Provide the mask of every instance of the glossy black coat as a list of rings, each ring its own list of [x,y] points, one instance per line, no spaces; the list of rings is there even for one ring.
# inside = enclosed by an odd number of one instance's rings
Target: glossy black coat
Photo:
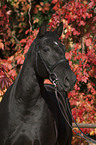
[[[63,29],[63,25],[62,23],[58,26],[56,30],[52,32],[50,31],[46,31],[46,27],[45,23],[43,23],[36,38],[32,44],[27,54],[22,68],[14,83],[10,86],[5,94],[1,103],[0,104],[0,145],[71,145],[72,131],[66,122],[62,115],[58,106],[54,91],[54,87],[50,85],[44,85],[44,79],[49,77],[49,73],[37,52],[40,51],[41,54],[48,67],[51,68],[54,64],[62,59],[65,59],[65,48],[59,40],[61,34]],[[71,70],[67,60],[66,60],[55,67],[52,71],[57,75],[58,79],[58,89],[64,97],[68,97],[66,92],[73,88],[76,78],[74,74]],[[67,113],[71,125],[72,123],[71,116],[66,107],[65,110]],[[56,134],[58,135],[56,138]],[[59,96],[60,98],[60,93]]]

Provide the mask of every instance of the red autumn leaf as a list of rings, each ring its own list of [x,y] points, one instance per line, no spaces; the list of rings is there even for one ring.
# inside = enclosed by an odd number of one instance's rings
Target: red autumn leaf
[[[48,11],[50,6],[50,4],[49,3],[45,3],[44,8],[47,12]]]
[[[13,80],[15,76],[16,78],[17,74],[15,69],[13,69],[8,72],[8,73],[12,78]]]
[[[92,43],[92,39],[90,38],[86,39],[85,38],[85,42],[86,46],[90,46]]]
[[[83,112],[83,110],[79,110],[78,113],[79,117],[82,116]]]
[[[88,4],[89,8],[91,8],[96,4],[94,3],[96,2],[92,1]]]
[[[30,32],[30,29],[26,30],[25,34],[26,34],[27,36],[28,32]],[[22,41],[22,40],[21,39],[21,41]]]
[[[88,77],[84,76],[82,78],[82,82],[83,82],[87,83]]]
[[[22,55],[19,55],[14,59],[17,60],[17,64],[23,64],[25,57],[24,59],[24,55],[20,54]]]
[[[7,77],[6,74],[2,73],[4,74],[0,75],[0,88],[3,89],[6,87],[8,88],[8,87],[11,83],[10,78]]]
[[[75,30],[73,31],[73,35],[78,35],[76,36],[80,35],[80,32],[79,32]]]
[[[42,2],[39,3],[41,4],[39,5],[44,6],[44,3]]]
[[[71,90],[73,91],[69,92],[70,93],[67,95],[72,96],[76,95],[76,94],[75,90]]]
[[[38,10],[36,6],[34,9],[34,13],[37,14]]]
[[[23,39],[19,42],[22,43],[26,43],[26,39]]]
[[[69,64],[71,68],[72,66],[72,61],[69,61]]]
[[[6,61],[4,64],[5,67],[6,65],[6,69],[11,70],[12,68],[12,66],[11,61]]]
[[[57,3],[53,8],[53,10],[57,11],[58,7]]]
[[[68,52],[66,52],[65,55],[66,59],[71,60],[72,55],[72,51]]]
[[[52,0],[52,2],[50,3],[54,4],[58,2],[58,0]]]
[[[0,49],[4,50],[4,45],[1,41],[0,44]]]
[[[73,108],[72,111],[73,118],[76,120],[76,108]]]
[[[81,26],[84,26],[86,23],[84,21],[79,21],[81,22],[77,25]]]
[[[71,35],[71,32],[69,30],[65,35],[66,39]]]

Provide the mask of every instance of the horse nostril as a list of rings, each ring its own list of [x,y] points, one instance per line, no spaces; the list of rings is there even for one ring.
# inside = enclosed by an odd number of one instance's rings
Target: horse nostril
[[[67,88],[69,85],[69,83],[70,81],[68,76],[66,76],[64,80],[64,84]]]

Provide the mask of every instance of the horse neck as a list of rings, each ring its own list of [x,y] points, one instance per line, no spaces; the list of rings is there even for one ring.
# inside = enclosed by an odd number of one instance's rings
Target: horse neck
[[[36,58],[35,44],[34,41],[30,48],[26,56],[26,59],[25,60],[22,68],[19,75],[16,87],[16,91],[15,95],[16,99],[20,100],[18,101],[23,101],[25,103],[30,103],[32,106],[32,104],[34,105],[35,104],[40,93],[40,86],[38,82],[36,73],[35,69],[36,61],[35,62]]]

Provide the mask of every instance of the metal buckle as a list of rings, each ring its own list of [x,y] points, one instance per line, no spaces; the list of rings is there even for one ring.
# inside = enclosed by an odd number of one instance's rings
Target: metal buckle
[[[49,77],[50,80],[56,88],[57,85],[57,80],[58,82],[57,75],[55,73],[51,73]]]

